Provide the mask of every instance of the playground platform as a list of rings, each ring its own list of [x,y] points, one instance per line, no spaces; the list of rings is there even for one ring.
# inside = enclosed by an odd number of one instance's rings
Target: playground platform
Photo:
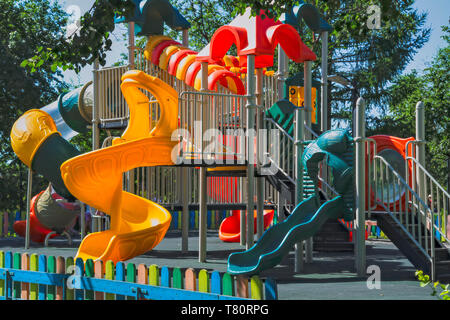
[[[415,268],[408,260],[390,241],[378,239],[367,241],[367,266],[376,265],[380,267],[381,275],[381,289],[369,289],[367,285],[367,279],[371,274],[364,278],[358,277],[354,271],[354,254],[350,252],[314,252],[312,264],[305,264],[303,273],[297,275],[294,271],[294,251],[290,252],[277,267],[265,271],[260,274],[261,278],[269,277],[277,281],[279,300],[437,300],[430,295],[430,288],[421,288],[414,275]],[[148,265],[154,264],[161,266],[214,270],[225,272],[227,268],[227,259],[230,254],[244,249],[239,243],[225,243],[219,240],[217,231],[208,231],[207,245],[208,251],[206,263],[198,263],[198,231],[191,231],[189,235],[189,251],[181,254],[181,233],[177,230],[169,230],[166,236],[155,249],[128,261],[137,265],[141,263]],[[80,243],[80,239],[73,239],[73,243],[70,247],[65,239],[51,239],[48,247],[34,243],[30,243],[30,249],[24,250],[24,238],[0,238],[0,250],[23,253],[24,252],[67,257],[74,256]]]

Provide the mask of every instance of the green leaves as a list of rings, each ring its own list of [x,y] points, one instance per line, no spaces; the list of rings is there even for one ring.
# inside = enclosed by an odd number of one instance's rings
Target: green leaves
[[[430,279],[430,276],[425,274],[422,270],[416,270],[415,275],[420,282],[420,287],[425,287],[429,286],[432,290],[431,295],[443,300],[450,300],[450,295],[449,284],[442,284],[438,281],[432,283]]]

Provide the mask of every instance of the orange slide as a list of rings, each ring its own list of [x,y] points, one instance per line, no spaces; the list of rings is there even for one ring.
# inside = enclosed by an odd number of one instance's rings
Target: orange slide
[[[228,217],[223,220],[219,228],[219,239],[225,242],[240,242],[240,210],[233,210],[232,216]],[[264,230],[266,230],[271,224],[273,220],[274,214],[274,210],[264,210],[263,220],[264,222]],[[256,209],[254,212],[254,232],[256,233],[257,226],[256,223]]]
[[[178,108],[178,94],[173,88],[161,80],[139,71],[129,71],[123,75],[121,88],[129,107],[130,113],[129,125],[121,137],[114,140],[112,146],[84,154],[65,161],[61,166],[62,178],[69,191],[81,201],[111,216],[110,230],[89,234],[82,242],[77,253],[80,258],[116,262],[126,260],[151,250],[164,238],[171,221],[171,215],[166,209],[153,202],[122,190],[123,173],[138,167],[169,165],[173,165],[171,158],[172,149],[176,146],[177,141],[171,141],[171,134],[177,128]],[[149,98],[140,89],[148,91],[160,102],[161,116],[155,128],[150,132]]]

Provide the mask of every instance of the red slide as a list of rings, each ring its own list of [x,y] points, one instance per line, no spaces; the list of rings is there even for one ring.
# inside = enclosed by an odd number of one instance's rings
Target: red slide
[[[228,242],[240,242],[240,210],[233,210],[232,214],[233,215],[223,220],[219,228],[219,237],[221,241]],[[274,210],[264,210],[264,217],[263,215],[264,223],[264,230],[266,230],[271,224],[273,220],[274,214]],[[256,234],[256,209],[254,212],[254,231]]]

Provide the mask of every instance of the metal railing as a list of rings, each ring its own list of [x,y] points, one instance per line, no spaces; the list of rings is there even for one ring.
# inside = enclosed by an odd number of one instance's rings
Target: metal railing
[[[431,267],[431,277],[435,280],[435,235],[436,229],[431,208],[420,197],[405,180],[383,157],[376,155],[373,160],[373,194],[369,192],[369,201],[382,207],[391,217],[423,254],[429,262]]]
[[[406,178],[412,189],[418,194],[422,184],[423,191],[419,193],[424,199],[426,196],[426,203],[430,208],[433,213],[434,218],[433,220],[436,232],[436,237],[442,242],[449,242],[447,225],[450,201],[450,195],[434,178],[426,169],[425,167],[420,164],[416,158],[415,147],[407,148],[411,145],[421,143],[417,141],[409,141],[406,145],[406,149],[405,166]]]

